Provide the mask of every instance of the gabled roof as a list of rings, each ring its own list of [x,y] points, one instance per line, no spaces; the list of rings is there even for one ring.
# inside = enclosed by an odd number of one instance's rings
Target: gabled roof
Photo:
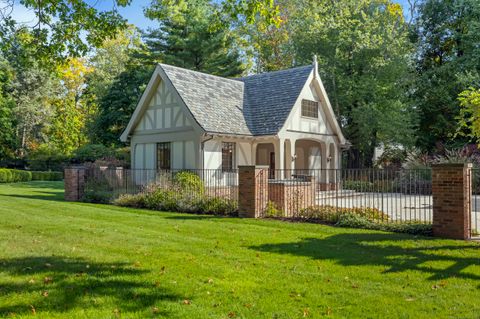
[[[160,64],[161,67],[198,123],[206,132],[217,133],[252,135],[249,129],[243,114],[243,105],[244,85],[242,82],[194,71],[168,65]]]
[[[250,130],[253,135],[274,135],[282,128],[303,88],[307,80],[313,69],[313,65],[301,67],[249,76],[237,79],[245,84],[244,95],[244,113]]]
[[[266,135],[275,135],[281,130],[310,75],[314,72],[314,77],[319,74],[314,66],[306,66],[249,76],[236,79],[229,79],[160,63],[156,69],[126,128],[121,137],[121,141],[126,141],[133,130],[148,102],[148,95],[160,78],[171,88],[175,90],[174,94],[183,102],[194,120],[203,131],[210,133],[253,136]],[[336,130],[342,142],[344,139],[328,101],[327,104],[336,125]]]

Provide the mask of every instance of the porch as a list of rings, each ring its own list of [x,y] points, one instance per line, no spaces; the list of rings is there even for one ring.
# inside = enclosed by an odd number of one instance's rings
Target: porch
[[[338,145],[331,137],[322,139],[309,137],[296,139],[290,138],[260,141],[253,144],[252,154],[255,165],[269,166],[269,179],[283,180],[288,179],[297,179],[314,178],[317,183],[322,184],[325,190],[334,189],[336,182],[335,170],[340,169],[340,159]],[[323,174],[312,174],[314,170]]]

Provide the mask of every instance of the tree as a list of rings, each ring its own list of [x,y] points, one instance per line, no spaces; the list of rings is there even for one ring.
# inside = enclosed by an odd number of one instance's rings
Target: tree
[[[95,104],[88,103],[83,99],[83,95],[86,85],[86,76],[93,71],[87,66],[84,59],[76,58],[70,58],[63,64],[58,67],[59,78],[61,85],[61,91],[55,99],[53,103],[54,107],[54,114],[51,121],[51,126],[48,133],[49,137],[49,141],[53,147],[59,150],[64,154],[71,154],[74,150],[87,143],[88,139],[88,135],[86,130],[88,121],[92,118],[96,111],[96,108],[90,108]]]
[[[318,55],[320,72],[336,114],[348,140],[353,144],[348,156],[348,166],[371,166],[374,148],[381,144],[400,144],[408,146],[412,144],[414,139],[414,120],[413,113],[405,98],[408,87],[408,57],[411,50],[408,39],[408,29],[404,20],[401,6],[386,0],[366,0],[319,2],[307,0],[296,3],[297,13],[289,18],[292,24],[292,43],[295,53],[295,59],[298,64],[310,64],[314,54]]]
[[[240,75],[244,70],[240,57],[240,52],[229,24],[224,24],[212,28],[212,20],[215,16],[215,6],[207,0],[190,0],[177,7],[173,13],[171,7],[162,6],[159,4],[146,11],[148,17],[159,21],[160,25],[159,29],[152,30],[144,36],[153,61],[161,61],[165,63],[221,76],[231,77]]]
[[[416,79],[413,94],[415,105],[419,115],[418,146],[427,151],[433,151],[439,143],[463,143],[467,141],[461,134],[456,134],[461,100],[457,99],[458,95],[469,87],[474,85],[480,81],[480,46],[480,24],[478,18],[480,14],[480,2],[473,0],[450,0],[446,1],[434,0],[424,0],[419,7],[419,13],[414,24],[414,33],[418,50],[416,57]]]
[[[153,66],[147,64],[139,63],[136,59],[132,59],[126,66],[126,70],[119,74],[108,89],[106,93],[98,102],[98,114],[92,128],[92,142],[99,143],[109,146],[117,146],[121,145],[119,139],[136,107],[139,98],[144,90],[149,79],[153,71]]]
[[[460,116],[458,117],[460,125],[457,133],[462,136],[466,136],[473,139],[478,143],[480,143],[480,89],[470,88],[460,93],[459,97],[460,107]]]
[[[13,158],[15,153],[16,143],[15,129],[16,125],[14,114],[14,101],[11,95],[11,90],[13,74],[11,69],[6,61],[0,56],[0,128],[1,126],[0,135],[0,161]]]

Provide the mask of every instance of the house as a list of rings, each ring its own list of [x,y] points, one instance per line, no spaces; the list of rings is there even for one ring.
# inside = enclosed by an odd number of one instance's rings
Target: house
[[[206,169],[230,171],[241,165],[267,165],[273,170],[277,168],[276,177],[283,178],[291,175],[277,169],[301,171],[315,169],[340,169],[340,152],[347,144],[333,111],[318,72],[316,58],[312,65],[232,79],[224,78],[163,64],[157,66],[121,138],[122,142],[129,142],[132,150],[132,169]]]

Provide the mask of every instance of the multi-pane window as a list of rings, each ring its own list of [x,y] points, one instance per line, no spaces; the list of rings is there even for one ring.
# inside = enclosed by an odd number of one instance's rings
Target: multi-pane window
[[[229,171],[234,169],[235,147],[235,143],[229,142],[222,142],[222,170],[227,171]]]
[[[305,98],[302,102],[301,108],[302,108],[301,112],[302,116],[307,117],[314,118],[318,118],[318,102],[310,100],[305,100]]]
[[[168,170],[171,168],[171,143],[169,142],[166,142],[162,143],[158,143],[157,146],[157,169]]]

